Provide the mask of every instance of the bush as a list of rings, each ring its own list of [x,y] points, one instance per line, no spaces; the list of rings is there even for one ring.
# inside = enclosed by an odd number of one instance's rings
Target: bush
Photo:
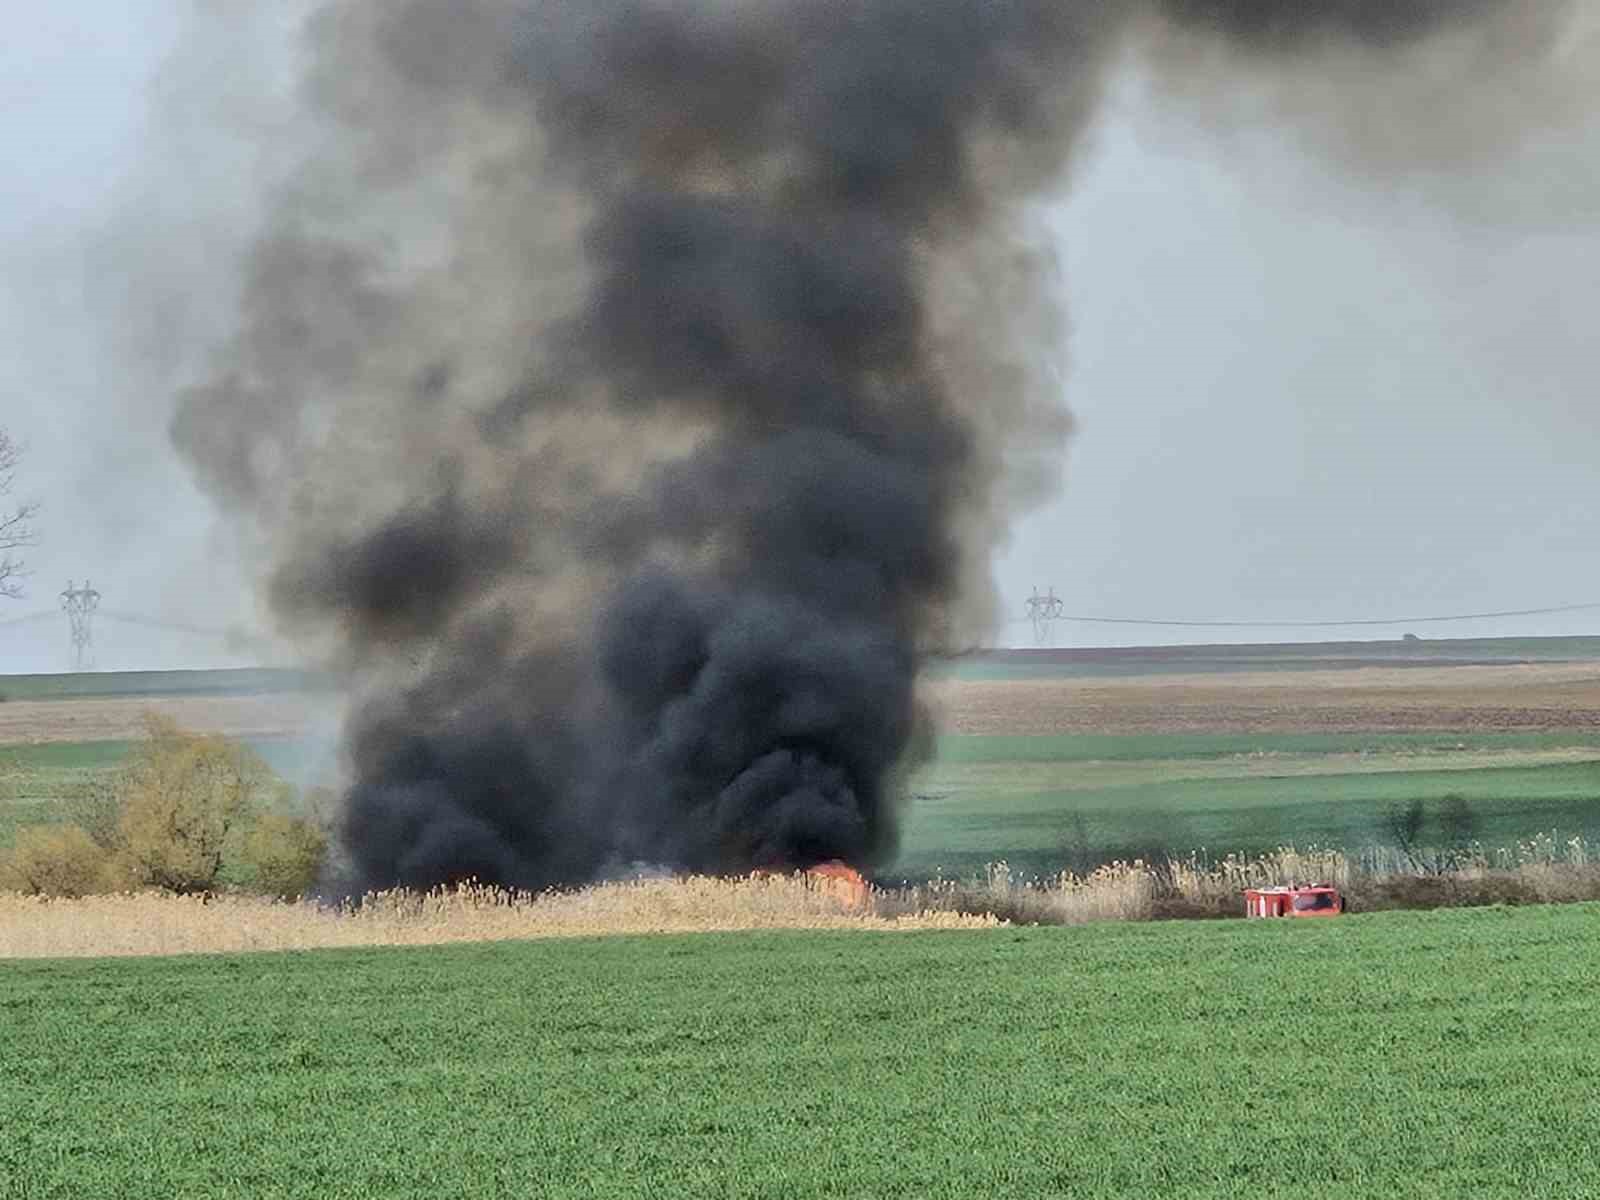
[[[109,853],[117,853],[121,850],[120,817],[121,808],[116,780],[97,773],[90,778],[74,782],[58,804],[64,821],[81,827],[96,844]]]
[[[215,889],[226,857],[236,845],[254,813],[266,809],[285,789],[267,765],[253,750],[220,736],[186,733],[168,719],[152,716],[146,718],[148,737],[124,770],[118,787],[120,853],[133,883],[187,894]]]
[[[292,898],[302,896],[312,888],[321,873],[327,850],[327,837],[313,820],[280,812],[270,812],[257,817],[245,841],[242,856],[245,865],[253,874],[254,889],[278,897]]]
[[[0,861],[0,889],[54,897],[77,897],[117,890],[120,883],[114,863],[103,848],[80,826],[69,824],[23,826],[17,831],[13,847]]]

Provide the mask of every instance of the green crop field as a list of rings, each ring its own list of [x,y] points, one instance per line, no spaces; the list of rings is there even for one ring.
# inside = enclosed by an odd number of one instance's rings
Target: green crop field
[[[1506,638],[1207,645],[1057,649],[987,650],[937,662],[929,670],[935,678],[986,680],[1073,678],[1119,678],[1171,674],[1230,674],[1240,672],[1294,672],[1312,669],[1351,669],[1359,667],[1425,667],[1583,662],[1600,661],[1600,637]]]
[[[882,875],[884,879],[969,875],[1002,858],[1024,875],[1084,867],[1111,857],[1159,853],[1261,853],[1285,843],[1359,848],[1385,842],[1385,816],[1418,797],[1432,804],[1452,794],[1466,799],[1477,822],[1476,837],[1488,847],[1509,846],[1542,832],[1600,840],[1600,730],[1570,732],[1401,734],[1163,734],[1120,736],[1072,735],[1041,737],[954,735],[939,739],[936,759],[913,777],[900,856]],[[62,818],[70,800],[116,767],[132,742],[96,742],[0,747],[0,848],[10,844],[16,826]],[[290,778],[309,745],[292,739],[261,739],[251,744]]]
[[[57,742],[34,745],[0,745],[0,850],[11,845],[17,827],[72,818],[74,803],[93,790],[97,782],[108,780],[136,743],[126,741],[101,741],[93,742]],[[249,744],[283,775],[292,776],[295,765],[301,761],[310,743],[292,739],[257,739]]]
[[[193,695],[248,695],[275,692],[314,691],[330,686],[328,680],[314,672],[267,668],[237,668],[208,670],[93,672],[27,675],[0,675],[0,702],[12,700],[100,699],[118,697],[157,697]]]
[[[132,743],[120,742],[54,743],[32,746],[0,746],[0,850],[11,845],[17,827],[72,818],[74,801],[88,792],[96,779],[104,777],[122,761]]]
[[[435,949],[12,963],[0,973],[0,1195],[9,1200],[193,1198],[586,1197],[1419,1197],[1600,1195],[1593,1125],[1600,1072],[1600,905],[1355,916],[1328,922],[1169,923],[941,934],[756,934],[491,944]]]
[[[1286,843],[1340,847],[1353,851],[1389,840],[1383,827],[1389,814],[1419,798],[1436,809],[1445,796],[1463,797],[1475,821],[1474,837],[1488,847],[1511,845],[1544,831],[1600,839],[1600,733],[1582,732],[1398,734],[1260,734],[1012,737],[975,735],[941,737],[935,760],[913,776],[901,852],[885,877],[966,876],[1001,858],[1026,875],[1094,864],[1110,855],[1264,853]]]

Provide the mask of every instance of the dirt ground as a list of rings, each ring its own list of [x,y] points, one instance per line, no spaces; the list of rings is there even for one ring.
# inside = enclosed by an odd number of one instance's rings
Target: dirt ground
[[[1600,727],[1600,663],[1563,663],[1425,668],[1373,668],[1199,675],[1153,675],[1116,679],[944,680],[926,684],[923,692],[945,732],[975,734],[1313,732],[1527,731]]]
[[[336,703],[325,694],[277,693],[227,696],[131,697],[0,702],[0,745],[139,739],[144,734],[143,717],[146,712],[161,713],[193,731],[257,738],[302,736],[328,727],[337,717]]]
[[[1509,731],[1600,727],[1600,662],[1425,668],[1373,668],[1246,673],[1006,680],[942,680],[926,683],[921,690],[944,731],[955,733],[1038,735],[1077,733]],[[325,731],[338,720],[337,700],[325,694],[279,693],[265,695],[156,697],[6,702],[0,705],[0,744],[132,739],[142,735],[142,714],[153,709],[194,730],[246,737],[290,737]]]

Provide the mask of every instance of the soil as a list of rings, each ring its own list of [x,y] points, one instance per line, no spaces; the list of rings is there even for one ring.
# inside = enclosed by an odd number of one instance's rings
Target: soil
[[[1600,727],[1600,663],[1562,663],[1424,668],[1374,668],[1195,675],[1152,675],[1114,679],[942,680],[925,685],[923,693],[944,732],[1018,735],[1144,733],[1526,731]]]
[[[1031,735],[1126,733],[1529,731],[1600,727],[1600,662],[1286,671],[1004,680],[935,680],[923,684],[922,693],[942,730],[954,733]],[[134,739],[143,735],[143,714],[155,710],[191,730],[254,738],[293,737],[329,730],[338,719],[337,701],[325,693],[287,692],[230,696],[131,697],[0,702],[0,744]]]
[[[171,718],[188,730],[238,737],[267,738],[302,736],[327,727],[337,717],[335,703],[328,695],[295,692],[228,696],[132,697],[30,701],[13,700],[0,704],[0,745],[126,740],[144,737],[144,714],[154,712]]]

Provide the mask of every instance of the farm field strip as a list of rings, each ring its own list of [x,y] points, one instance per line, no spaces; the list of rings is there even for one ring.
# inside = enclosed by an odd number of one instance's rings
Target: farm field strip
[[[1380,641],[1260,644],[1179,645],[1162,647],[1040,648],[988,651],[954,658],[931,666],[929,674],[939,679],[998,680],[1033,678],[1121,678],[1154,675],[1301,672],[1308,670],[1344,670],[1383,666],[1407,670],[1459,666],[1556,664],[1600,661],[1600,637],[1537,638],[1452,639],[1422,642]]]
[[[942,762],[1048,761],[1053,763],[1225,759],[1324,755],[1427,756],[1480,752],[1568,750],[1600,750],[1600,729],[1569,728],[1523,732],[1441,731],[1397,733],[1375,732],[1084,734],[1023,735],[942,733],[937,739],[936,758]]]
[[[1600,764],[1600,749],[1576,747],[1557,750],[1470,751],[1432,755],[1398,754],[1248,755],[1229,759],[1090,761],[1051,762],[1047,760],[955,762],[936,761],[912,779],[914,790],[981,790],[1001,794],[1091,790],[1199,780],[1280,780],[1310,778],[1521,770],[1580,764]]]
[[[236,668],[207,670],[119,671],[18,675],[0,675],[0,696],[6,701],[67,700],[100,697],[152,697],[186,695],[246,695],[316,690],[329,683],[314,672],[271,668]]]
[[[1297,774],[1278,770],[1264,777],[1231,776],[1218,761],[1107,764],[1028,762],[933,763],[914,776],[899,855],[884,874],[888,878],[972,874],[1001,859],[1027,874],[1051,874],[1069,865],[1079,870],[1105,857],[1181,856],[1201,847],[1210,855],[1267,853],[1284,844],[1338,847],[1350,851],[1392,841],[1385,824],[1396,810],[1420,799],[1436,809],[1449,797],[1458,797],[1471,813],[1473,838],[1489,849],[1513,846],[1539,833],[1600,839],[1600,763],[1584,758],[1535,766],[1422,769]],[[1423,838],[1440,836],[1430,824]]]
[[[181,696],[150,696],[37,701],[15,700],[0,704],[0,751],[9,746],[58,742],[73,743],[133,740],[143,735],[145,713],[154,712],[167,716],[188,730],[245,738],[298,737],[333,725],[339,711],[338,701],[328,694],[292,692],[251,695]]]
[[[246,956],[9,964],[0,977],[0,1174],[17,1200],[247,1195],[276,1198],[519,1196],[1211,1197],[1589,1195],[1600,1189],[1600,1161],[1592,1152],[1592,1101],[1600,1079],[1600,905],[1348,917],[1336,922],[1189,923],[892,935],[856,932],[710,935]]]
[[[1348,670],[1188,676],[1174,675],[1080,679],[1051,677],[1016,680],[928,680],[922,692],[947,733],[1004,735],[1103,734],[1352,733],[1474,731],[1533,731],[1600,727],[1600,663],[1580,663],[1411,669],[1373,667]]]
[[[1538,832],[1600,836],[1600,734],[1580,730],[1534,734],[1105,736],[997,737],[952,734],[938,739],[938,757],[912,776],[901,853],[885,877],[974,872],[1002,857],[1029,872],[1046,873],[1083,862],[1095,843],[1110,854],[1147,853],[1160,846],[1179,854],[1203,845],[1212,853],[1270,851],[1282,842],[1338,844],[1351,850],[1379,839],[1381,823],[1395,805],[1459,794],[1474,806],[1481,841],[1510,845]],[[71,799],[113,769],[131,742],[0,746],[0,848],[10,844],[16,826],[68,817]],[[251,741],[276,769],[299,782],[329,782],[337,759],[331,744],[271,738]]]
[[[136,743],[126,740],[77,742],[44,742],[22,745],[0,745],[0,850],[12,844],[16,827],[72,819],[74,805],[103,782],[108,782]],[[302,785],[309,783],[333,784],[336,756],[331,742],[302,738],[248,738],[249,743],[282,777]]]
[[[892,878],[971,873],[1002,857],[1027,873],[1047,873],[1102,857],[1156,852],[1263,853],[1284,842],[1360,847],[1383,839],[1382,824],[1396,806],[1460,795],[1473,807],[1475,838],[1491,847],[1514,844],[1538,832],[1600,837],[1600,665],[1591,660],[1480,666],[1377,666],[1098,678],[1044,677],[1004,682],[932,676],[924,688],[944,720],[934,761],[913,774],[899,855],[884,874]],[[0,705],[0,848],[10,843],[15,827],[65,814],[59,804],[111,765],[115,745],[140,735],[143,712],[154,706],[189,727],[247,738],[295,783],[337,783],[337,702],[324,692],[6,702]],[[1141,670],[1186,657],[1138,655]]]

